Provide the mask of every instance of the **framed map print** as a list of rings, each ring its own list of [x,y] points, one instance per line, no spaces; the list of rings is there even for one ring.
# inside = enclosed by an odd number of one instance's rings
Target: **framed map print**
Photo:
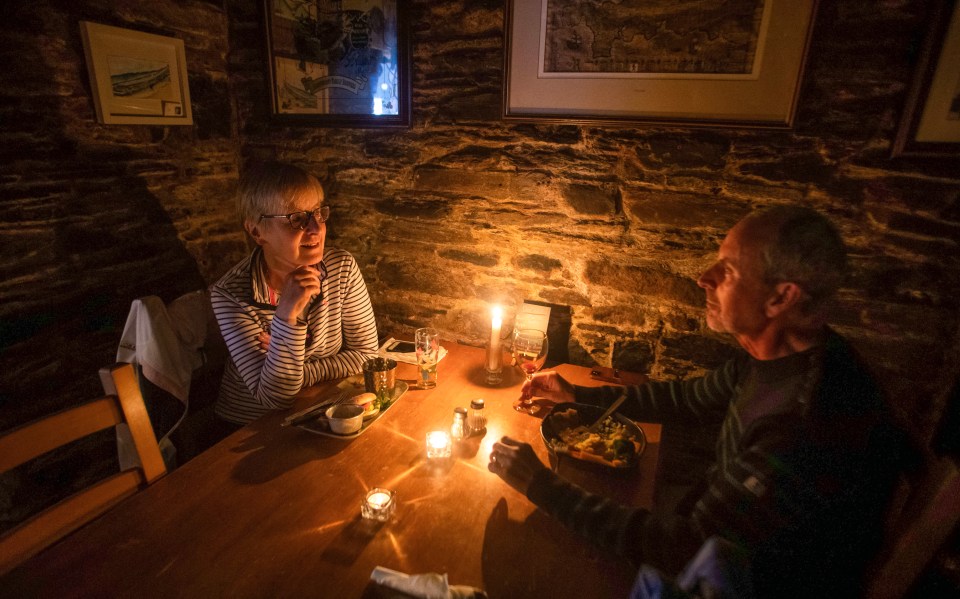
[[[410,95],[409,41],[403,0],[263,0],[272,113],[276,119],[291,124],[346,127],[409,127],[411,118]]]
[[[530,121],[570,121],[627,124],[643,122],[700,126],[745,126],[783,128],[792,127],[817,0],[698,0],[596,2],[589,0],[509,0],[506,15],[506,41],[503,116],[505,120]]]

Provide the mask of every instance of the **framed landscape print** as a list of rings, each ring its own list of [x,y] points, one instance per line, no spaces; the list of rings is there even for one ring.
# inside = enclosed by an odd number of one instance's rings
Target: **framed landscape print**
[[[409,36],[403,0],[263,0],[272,113],[277,120],[290,124],[345,127],[409,127],[411,118]]]
[[[81,32],[97,118],[101,124],[118,124],[187,125],[193,124],[183,41],[179,39],[82,21]]]
[[[714,0],[659,2],[632,0],[599,3],[588,0],[509,0],[507,6],[504,101],[503,119],[523,121],[569,121],[626,124],[644,122],[702,126],[745,126],[783,128],[792,127],[817,0]]]

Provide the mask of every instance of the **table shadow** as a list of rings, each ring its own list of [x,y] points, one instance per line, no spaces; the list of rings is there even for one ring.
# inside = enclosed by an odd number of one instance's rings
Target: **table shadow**
[[[628,589],[632,577],[628,571],[626,580],[615,568],[622,560],[605,556],[599,549],[580,538],[540,510],[532,511],[523,522],[510,520],[506,500],[501,498],[491,513],[484,531],[481,564],[484,588],[490,597],[549,597],[572,596],[594,597],[617,596],[610,593],[617,587]],[[582,589],[583,580],[578,577],[585,569],[597,570],[595,582],[601,582],[597,588]],[[553,559],[545,559],[543,555],[552,555]]]
[[[353,518],[327,546],[320,556],[322,561],[343,565],[352,565],[370,542],[381,530],[391,523],[364,519],[358,515]]]
[[[353,439],[338,440],[334,443],[317,443],[317,435],[294,427],[289,427],[278,434],[289,435],[293,438],[278,442],[278,435],[274,432],[267,432],[266,427],[280,426],[276,420],[268,419],[249,426],[245,431],[248,435],[230,451],[245,454],[233,467],[232,477],[240,483],[249,484],[260,484],[274,479],[311,461],[329,458],[343,450]]]

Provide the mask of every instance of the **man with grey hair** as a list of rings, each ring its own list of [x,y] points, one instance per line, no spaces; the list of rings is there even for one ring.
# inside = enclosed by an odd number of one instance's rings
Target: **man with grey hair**
[[[815,210],[799,207],[776,207],[751,214],[734,226],[720,246],[718,258],[697,280],[706,293],[706,323],[711,329],[732,335],[744,352],[701,378],[628,387],[621,413],[638,420],[713,426],[721,422],[715,458],[703,481],[670,513],[620,505],[587,492],[558,477],[539,461],[530,446],[505,437],[493,446],[488,468],[548,513],[611,552],[676,575],[702,547],[732,547],[746,565],[747,582],[758,596],[856,596],[866,563],[879,544],[884,512],[899,472],[901,439],[889,421],[881,392],[849,344],[824,324],[827,304],[845,278],[846,256],[842,239],[831,223]],[[584,388],[571,385],[555,372],[541,372],[523,387],[522,396],[609,406],[624,390],[617,387]]]

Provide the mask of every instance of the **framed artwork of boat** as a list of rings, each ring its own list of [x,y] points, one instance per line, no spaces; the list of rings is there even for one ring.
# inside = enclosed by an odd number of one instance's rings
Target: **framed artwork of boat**
[[[506,9],[505,80],[502,117],[507,121],[578,122],[589,124],[630,125],[646,123],[685,126],[788,128],[792,127],[817,5],[817,0],[709,0],[666,2],[631,0],[599,3],[591,0],[509,0]]]
[[[193,125],[183,40],[90,22],[81,21],[81,32],[92,93],[98,122],[109,124]]]
[[[411,122],[410,64],[409,34],[404,0],[263,0],[268,76],[272,113],[275,119],[286,124],[338,127],[409,127]]]
[[[898,130],[892,145],[892,157],[909,156],[960,156],[960,3],[955,0],[936,0],[932,5],[930,17],[926,21],[930,26],[921,49],[915,73],[902,114]]]

